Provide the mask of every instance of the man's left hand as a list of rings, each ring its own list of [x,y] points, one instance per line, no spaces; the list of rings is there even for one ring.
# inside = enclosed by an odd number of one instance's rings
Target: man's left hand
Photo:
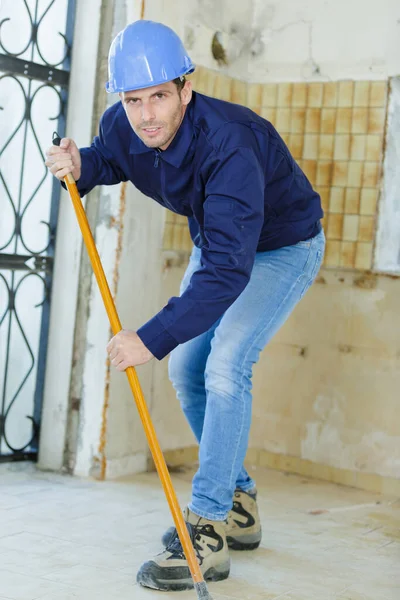
[[[130,366],[134,367],[149,362],[154,356],[143,343],[142,341],[136,332],[128,330],[122,330],[111,339],[107,346],[107,350],[112,364],[120,372],[124,371]]]

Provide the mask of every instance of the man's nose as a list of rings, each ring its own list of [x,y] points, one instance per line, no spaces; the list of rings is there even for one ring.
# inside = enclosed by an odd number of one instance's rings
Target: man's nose
[[[153,107],[148,103],[143,103],[142,106],[142,120],[145,122],[149,121],[154,120],[155,116]]]

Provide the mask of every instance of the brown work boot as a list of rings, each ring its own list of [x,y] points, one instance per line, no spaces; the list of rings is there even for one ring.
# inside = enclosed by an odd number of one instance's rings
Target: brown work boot
[[[225,522],[208,520],[195,515],[187,507],[184,511],[184,516],[188,529],[203,576],[206,581],[217,581],[225,579],[229,576],[230,566],[230,561],[226,539]],[[137,582],[145,587],[166,591],[179,591],[193,588],[193,582],[187,562],[185,558],[181,543],[175,530],[164,551],[157,555],[154,559],[143,564],[137,575]]]
[[[257,504],[256,500],[257,492],[255,489],[248,493],[236,488],[233,499],[233,506],[231,510],[228,514],[225,530],[228,547],[235,550],[251,550],[256,549],[260,545],[262,534]],[[167,546],[176,533],[175,527],[171,527],[162,535],[162,545]]]

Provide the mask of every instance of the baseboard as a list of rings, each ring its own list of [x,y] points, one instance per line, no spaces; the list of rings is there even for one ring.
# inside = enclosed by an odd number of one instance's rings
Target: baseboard
[[[134,474],[141,473],[147,471],[148,461],[147,453],[140,452],[134,455],[126,456],[119,458],[107,459],[106,472],[106,480],[110,480],[119,478]]]
[[[393,478],[376,474],[348,470],[312,462],[298,457],[276,454],[263,449],[249,448],[246,458],[246,464],[265,467],[325,481],[387,495],[400,496],[400,479]],[[196,445],[178,449],[163,451],[168,466],[172,467],[195,463],[198,459],[198,450]]]

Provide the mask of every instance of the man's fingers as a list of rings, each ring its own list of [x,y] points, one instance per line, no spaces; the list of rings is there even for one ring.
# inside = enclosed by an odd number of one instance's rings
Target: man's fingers
[[[62,138],[60,144],[60,148],[64,148],[66,149],[70,146],[71,140],[70,138]]]
[[[109,352],[109,356],[111,360],[115,359],[117,357],[118,353],[118,351],[114,349],[113,349]]]
[[[130,365],[125,361],[121,361],[117,367],[115,368],[120,372],[122,372],[126,370]]]
[[[68,147],[50,146],[46,151],[46,156],[51,156],[58,155],[65,156],[65,154],[69,154],[69,150]]]
[[[45,162],[46,166],[50,166],[57,163],[64,161],[70,161],[72,164],[72,156],[68,153],[64,153],[66,154],[58,154],[48,155],[46,160]]]
[[[51,171],[57,178],[61,180],[62,179],[67,175],[73,171],[73,167],[71,166],[57,171],[55,172],[54,173],[52,169]]]

